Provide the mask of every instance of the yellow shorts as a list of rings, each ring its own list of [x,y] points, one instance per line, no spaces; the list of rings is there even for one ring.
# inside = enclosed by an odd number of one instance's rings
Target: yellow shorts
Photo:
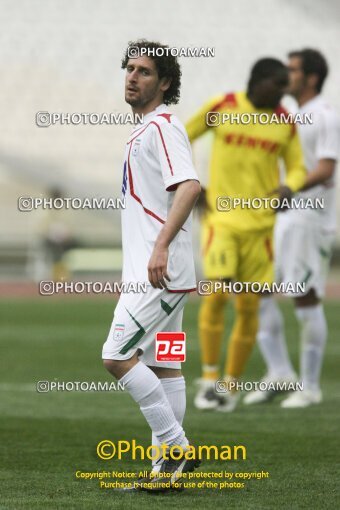
[[[216,279],[230,279],[241,282],[246,282],[273,283],[274,278],[273,257],[273,228],[262,231],[247,233],[233,231],[227,226],[223,226],[206,222],[203,224],[202,235],[203,267],[205,278],[213,280]]]

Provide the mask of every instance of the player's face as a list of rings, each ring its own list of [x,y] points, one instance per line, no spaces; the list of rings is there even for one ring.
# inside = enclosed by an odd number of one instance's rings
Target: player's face
[[[264,79],[256,85],[255,99],[254,103],[256,107],[261,108],[275,108],[279,105],[280,101],[285,93],[288,85],[288,72],[286,69],[282,69],[272,76]]]
[[[294,97],[298,97],[304,89],[306,82],[305,76],[302,67],[302,63],[300,57],[291,57],[288,62],[289,78],[289,82],[288,93]]]
[[[160,80],[155,63],[151,58],[144,56],[133,59],[129,59],[126,70],[125,89],[125,101],[133,107],[141,109],[159,97],[159,103],[161,103],[164,90],[164,79]]]

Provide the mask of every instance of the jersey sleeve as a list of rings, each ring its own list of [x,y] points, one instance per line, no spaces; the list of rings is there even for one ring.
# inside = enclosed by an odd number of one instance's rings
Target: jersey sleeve
[[[155,149],[158,156],[161,168],[164,184],[167,191],[173,191],[176,187],[176,185],[187,180],[199,180],[193,165],[191,147],[183,126],[174,120],[169,123],[163,123],[154,127],[154,135]]]
[[[224,96],[220,95],[212,98],[203,105],[188,121],[185,126],[190,142],[192,142],[206,132],[210,128],[207,124],[206,118],[208,113],[214,111],[216,105],[220,104]]]
[[[324,111],[320,119],[318,133],[317,132],[316,151],[316,156],[318,160],[323,159],[332,159],[337,160],[339,156],[340,142],[340,126],[338,116],[331,111]]]
[[[285,169],[286,175],[284,184],[290,188],[294,192],[296,192],[302,188],[305,182],[306,178],[306,167],[305,169],[303,154],[299,137],[297,130],[295,130],[291,136],[286,146],[282,152],[282,157],[285,165]]]

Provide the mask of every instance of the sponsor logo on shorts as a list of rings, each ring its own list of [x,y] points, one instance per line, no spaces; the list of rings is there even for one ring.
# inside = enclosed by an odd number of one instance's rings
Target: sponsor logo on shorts
[[[186,334],[183,332],[157,332],[156,335],[156,348],[155,357],[156,361],[161,362],[184,362],[186,359]]]

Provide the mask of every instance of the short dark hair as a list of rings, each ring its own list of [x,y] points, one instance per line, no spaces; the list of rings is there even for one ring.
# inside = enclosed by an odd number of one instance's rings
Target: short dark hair
[[[278,72],[286,69],[286,67],[279,59],[269,58],[263,58],[257,61],[253,66],[251,70],[250,77],[248,83],[248,91],[250,91],[254,85],[261,81],[274,75]]]
[[[324,82],[328,74],[328,67],[327,62],[325,58],[319,51],[312,49],[302,49],[304,50],[290,52],[288,55],[291,58],[297,57],[301,59],[302,69],[305,75],[317,74],[318,78],[318,82],[316,86],[317,91],[321,92]]]
[[[140,50],[141,48],[151,50],[147,56],[152,59],[155,63],[158,75],[160,79],[165,78],[169,79],[171,82],[169,88],[164,93],[163,100],[166,105],[178,103],[180,95],[181,75],[181,69],[176,57],[172,55],[170,51],[166,51],[170,48],[157,42],[146,41],[144,38],[136,41],[129,41],[125,54],[122,60],[122,69],[126,69],[130,56],[130,52],[132,48],[137,48]],[[160,56],[157,55],[156,50],[161,47],[164,51],[160,52]]]

